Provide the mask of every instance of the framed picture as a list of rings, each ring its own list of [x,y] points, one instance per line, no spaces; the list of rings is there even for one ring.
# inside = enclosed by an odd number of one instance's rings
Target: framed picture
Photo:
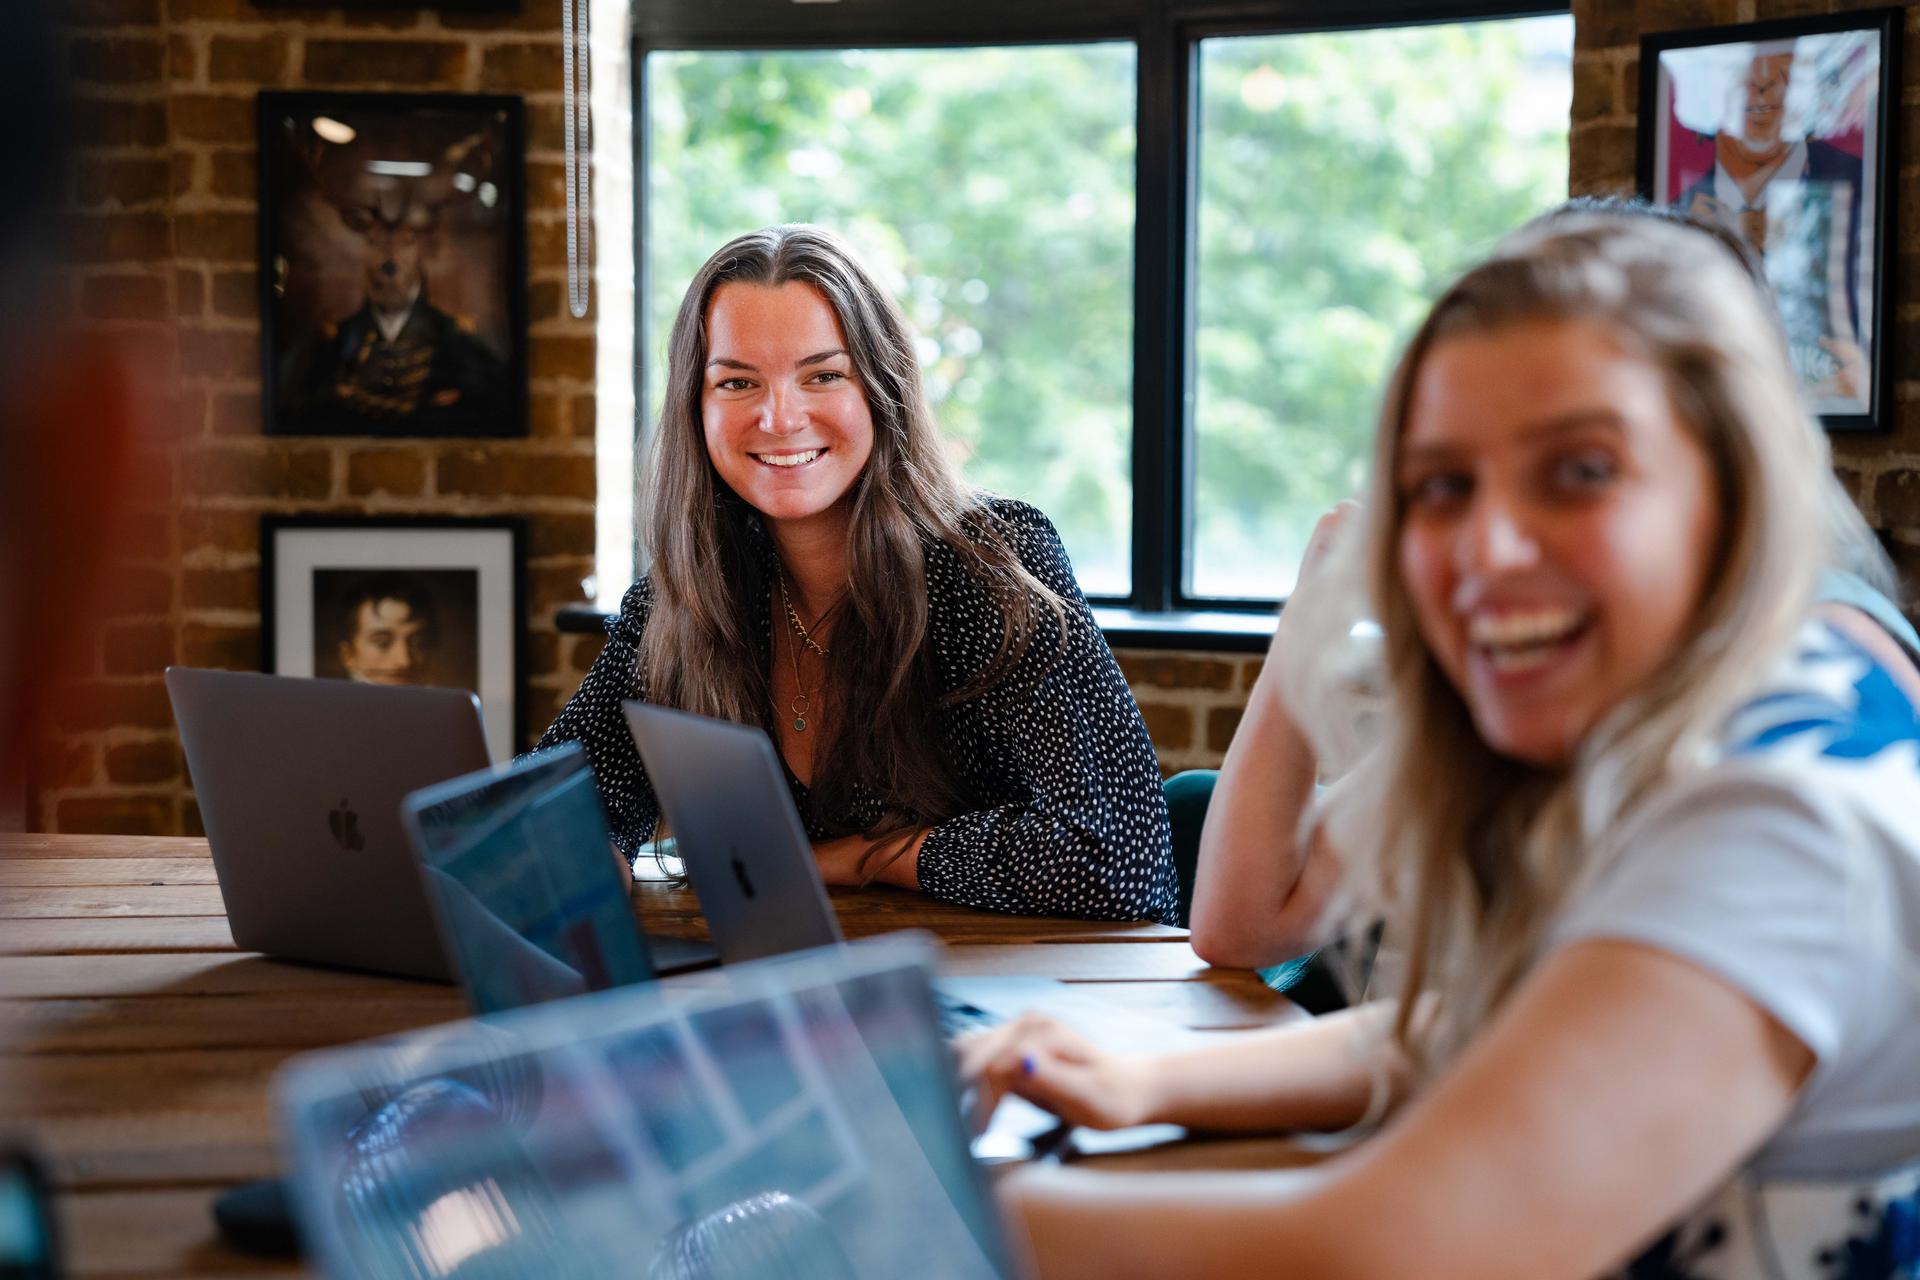
[[[422,10],[438,12],[485,12],[516,13],[521,10],[522,0],[328,0],[332,7],[353,11],[402,10]],[[312,8],[315,0],[251,0],[254,7],[267,9]]]
[[[258,99],[264,426],[268,434],[399,437],[500,437],[526,434],[526,335],[523,105],[517,97],[460,95],[372,95],[262,92]]]
[[[1884,430],[1890,426],[1892,298],[1896,133],[1900,93],[1901,10],[1888,9],[1646,36],[1642,39],[1638,155],[1641,193],[1657,203],[1675,205],[1732,229],[1754,248],[1765,266],[1788,336],[1792,359],[1811,406],[1830,430]]]
[[[524,743],[525,634],[524,523],[516,518],[455,519],[337,516],[266,516],[262,521],[263,656],[267,672],[389,684],[468,688],[481,697],[489,749],[498,761],[511,757]]]

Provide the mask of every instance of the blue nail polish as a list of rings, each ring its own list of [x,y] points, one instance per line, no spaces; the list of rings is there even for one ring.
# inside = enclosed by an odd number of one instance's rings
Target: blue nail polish
[[[1029,1054],[1023,1056],[1022,1063],[1023,1074],[1030,1077],[1036,1073],[1036,1061],[1033,1055]]]

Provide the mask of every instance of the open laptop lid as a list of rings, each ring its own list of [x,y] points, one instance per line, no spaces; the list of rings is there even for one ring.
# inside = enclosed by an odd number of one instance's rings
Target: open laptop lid
[[[400,821],[400,801],[408,792],[486,766],[488,759],[478,698],[464,690],[405,687],[172,667],[164,675],[206,831],[235,945],[277,956],[443,980],[452,977]]]
[[[613,848],[585,752],[574,743],[495,771],[482,771],[407,796],[403,816],[446,946],[476,1014],[652,980],[656,972],[647,942],[634,917],[623,866]]]
[[[1010,1274],[1007,1249],[980,1174],[969,1157],[946,1049],[935,1026],[929,987],[934,953],[925,940],[899,937],[730,968],[725,989],[668,1000],[658,984],[612,991],[295,1060],[280,1075],[276,1089],[304,1236],[328,1276],[728,1277],[749,1276],[977,1280]]]
[[[842,936],[773,746],[765,731],[628,700],[622,707],[722,957],[728,964],[838,942]]]

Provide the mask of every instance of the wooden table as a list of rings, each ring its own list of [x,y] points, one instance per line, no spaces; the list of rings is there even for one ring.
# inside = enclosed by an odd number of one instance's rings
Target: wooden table
[[[300,1267],[245,1257],[219,1243],[208,1212],[212,1197],[237,1181],[274,1175],[279,1169],[267,1090],[273,1069],[299,1052],[460,1018],[466,1012],[456,988],[272,961],[233,947],[205,841],[188,838],[0,835],[0,1137],[24,1138],[43,1155],[58,1189],[67,1260],[73,1277],[299,1275]],[[939,904],[895,889],[832,892],[844,931],[854,938],[909,927],[929,930],[949,946],[947,972],[963,975],[1028,975],[1061,978],[1126,1007],[1197,1029],[1246,1028],[1301,1015],[1249,974],[1211,969],[1194,955],[1183,931],[1162,926],[1002,916]],[[690,893],[662,881],[635,885],[637,909],[650,933],[702,938],[705,929]],[[1222,1162],[1189,1150],[1118,1159],[1157,1168]],[[1285,1157],[1270,1144],[1259,1144],[1225,1160],[1234,1166]]]

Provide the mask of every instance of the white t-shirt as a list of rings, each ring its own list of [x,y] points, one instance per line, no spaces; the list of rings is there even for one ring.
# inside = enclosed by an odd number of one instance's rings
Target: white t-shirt
[[[1848,639],[1818,623],[1808,625],[1767,689],[1732,718],[1713,763],[1672,787],[1627,824],[1546,936],[1546,948],[1588,938],[1626,939],[1659,948],[1717,974],[1769,1012],[1817,1056],[1817,1064],[1788,1119],[1745,1169],[1756,1179],[1862,1178],[1920,1159],[1920,718],[1888,673]]]

